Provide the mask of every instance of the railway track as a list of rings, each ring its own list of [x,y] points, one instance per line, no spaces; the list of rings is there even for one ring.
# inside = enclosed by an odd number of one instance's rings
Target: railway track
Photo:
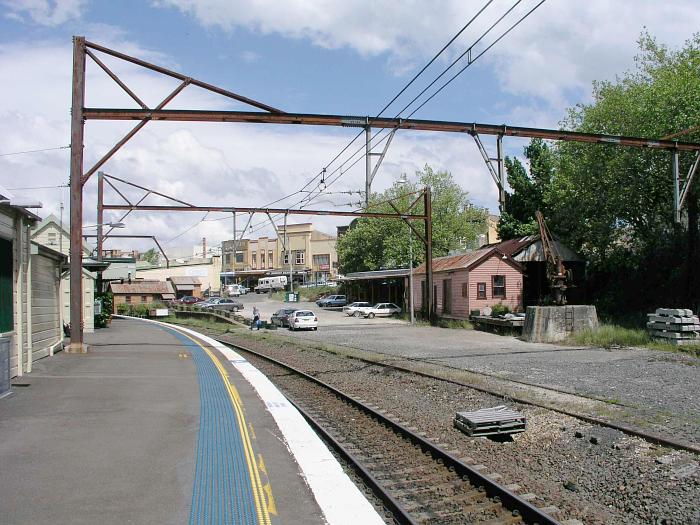
[[[522,523],[547,525],[560,523],[545,512],[483,474],[476,468],[459,459],[459,452],[443,450],[400,421],[394,420],[392,414],[384,413],[360,399],[354,398],[326,383],[278,360],[240,345],[222,340],[218,341],[261,362],[261,367],[274,382],[285,391],[290,399],[306,418],[362,480],[389,513],[388,521],[403,524],[460,524],[469,523],[489,525]]]

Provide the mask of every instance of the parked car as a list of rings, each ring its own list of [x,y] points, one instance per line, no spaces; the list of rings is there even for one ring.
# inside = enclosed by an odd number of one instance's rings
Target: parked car
[[[396,305],[392,303],[379,303],[374,306],[363,312],[364,318],[373,318],[376,316],[382,316],[386,317],[394,315],[399,315],[402,311],[402,309]]]
[[[372,304],[368,302],[355,302],[343,307],[343,311],[347,316],[351,316],[358,317],[362,316],[364,312],[372,308]]]
[[[294,308],[283,308],[272,314],[271,319],[271,324],[282,327],[290,327],[288,316],[297,310]]]
[[[198,297],[190,296],[184,296],[174,301],[175,304],[188,305],[192,305],[198,303],[203,302],[203,299]]]
[[[197,306],[204,309],[229,310],[236,312],[244,308],[243,304],[239,301],[231,298],[212,298],[211,300],[198,304]]]
[[[295,310],[289,315],[288,320],[290,329],[293,331],[300,329],[308,329],[317,330],[318,326],[318,319],[312,310]]]
[[[347,305],[347,300],[345,295],[330,295],[316,301],[316,304],[320,307],[341,307]]]

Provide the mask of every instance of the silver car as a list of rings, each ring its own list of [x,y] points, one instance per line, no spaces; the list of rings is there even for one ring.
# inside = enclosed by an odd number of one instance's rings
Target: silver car
[[[361,317],[364,313],[372,308],[372,303],[366,302],[355,302],[343,307],[343,312],[348,316]]]
[[[402,309],[396,305],[392,303],[378,303],[363,313],[365,318],[373,318],[376,316],[381,316],[385,317],[392,316],[398,316],[402,311]]]

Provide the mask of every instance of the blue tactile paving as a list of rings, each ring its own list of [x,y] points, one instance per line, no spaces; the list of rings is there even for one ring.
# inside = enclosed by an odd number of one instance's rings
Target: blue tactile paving
[[[257,524],[259,518],[243,442],[235,412],[226,386],[221,375],[209,356],[198,344],[174,329],[162,328],[177,337],[190,351],[197,370],[200,394],[200,422],[197,442],[196,463],[189,525]]]

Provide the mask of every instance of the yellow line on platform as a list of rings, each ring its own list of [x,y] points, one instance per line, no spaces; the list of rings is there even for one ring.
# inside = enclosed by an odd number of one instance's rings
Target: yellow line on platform
[[[186,333],[179,332],[192,341],[203,349],[213,362],[219,371],[228,391],[231,402],[237,416],[237,421],[243,441],[244,449],[252,486],[255,502],[258,512],[258,521],[259,525],[271,525],[269,510],[266,502],[265,491],[272,495],[269,483],[264,490],[260,477],[256,460],[246,422],[242,402],[239,394],[235,386],[231,384],[228,374],[218,358],[203,344]]]

